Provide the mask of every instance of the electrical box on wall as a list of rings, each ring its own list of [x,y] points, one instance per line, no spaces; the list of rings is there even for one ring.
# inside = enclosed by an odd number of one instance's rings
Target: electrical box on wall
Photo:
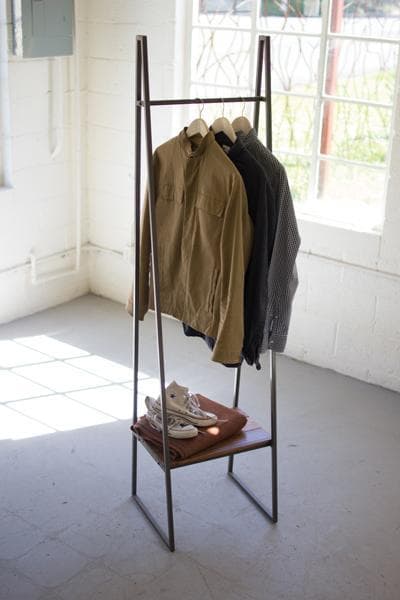
[[[63,56],[73,54],[74,1],[75,0],[12,0],[12,4],[14,39],[14,53],[18,56],[28,58]]]

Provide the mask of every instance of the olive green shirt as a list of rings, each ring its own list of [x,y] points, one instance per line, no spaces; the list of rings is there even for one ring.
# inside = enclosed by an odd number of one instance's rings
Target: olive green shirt
[[[161,310],[216,340],[211,360],[223,363],[240,363],[244,332],[244,279],[252,242],[252,225],[248,212],[246,193],[240,174],[216,141],[211,131],[203,138],[188,138],[184,129],[180,134],[157,148],[153,157],[155,192]],[[151,269],[151,258],[149,200],[146,196],[141,226],[140,254],[139,319],[143,319],[148,309],[154,309],[154,302]],[[132,296],[126,307],[132,315]]]

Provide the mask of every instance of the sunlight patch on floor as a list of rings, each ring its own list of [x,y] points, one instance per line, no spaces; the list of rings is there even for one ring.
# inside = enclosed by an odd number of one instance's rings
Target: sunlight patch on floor
[[[132,420],[132,369],[46,335],[0,340],[0,440],[17,440],[124,420]],[[138,411],[139,416],[145,412],[144,394],[159,395],[159,382],[143,372],[139,372],[139,388]]]

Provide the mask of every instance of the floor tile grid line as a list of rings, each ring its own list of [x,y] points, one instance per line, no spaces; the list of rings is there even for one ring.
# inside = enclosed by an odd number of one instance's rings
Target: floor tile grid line
[[[17,365],[9,366],[5,366],[5,367],[0,365],[0,372],[3,371],[10,370],[21,367],[32,367],[40,364],[41,365],[45,365],[61,359],[52,358],[47,355],[42,355],[47,357],[49,359],[44,361],[38,362],[31,362],[21,363]]]
[[[68,398],[76,403],[81,405],[85,407],[86,408],[90,408],[95,411],[105,415],[106,416],[112,417],[117,420],[119,421],[128,420],[119,418],[112,414],[108,413],[101,409],[93,407],[92,405],[88,404],[81,400],[77,400],[76,398],[73,398],[67,394],[72,393],[78,392],[83,390],[75,390],[72,392],[66,392],[65,394]],[[120,385],[116,383],[111,385],[103,386],[101,387],[112,387],[112,385]],[[144,398],[144,394],[142,394],[138,393],[138,396],[143,396]],[[98,389],[96,388],[89,388],[92,389]],[[121,384],[121,388],[123,387]],[[125,388],[123,389],[127,389],[129,388]],[[132,408],[132,412],[133,414],[133,410]]]
[[[59,585],[54,586],[38,584],[36,580],[23,570],[17,566],[13,568],[19,576],[25,579],[35,586],[43,589],[45,595],[41,595],[39,599],[46,598],[53,600],[53,594],[55,594],[54,598],[58,598],[62,599],[62,596],[59,596],[57,589],[61,589],[76,577],[77,573],[75,573],[63,581],[61,586]],[[59,544],[68,548],[86,560],[85,564],[79,572],[80,573],[96,565],[98,561],[95,559],[90,559],[87,554],[65,542],[60,540],[58,536],[48,535],[33,548],[31,548],[17,559],[19,560],[31,552],[40,545],[50,542],[56,542]]]
[[[38,532],[42,532],[42,529],[35,523],[26,519],[18,510],[10,510],[10,509],[6,507],[7,508],[2,508],[2,510],[5,514],[10,516],[21,520],[22,522],[36,530]]]
[[[53,432],[57,432],[58,430],[52,426],[36,417],[29,416],[25,413],[18,409],[8,405],[14,403],[12,402],[8,402],[10,403],[4,403],[3,406],[5,406],[10,410],[11,410],[19,415],[20,415],[48,428],[53,430]],[[48,396],[40,396],[42,397],[28,398],[28,400],[33,399],[42,398]],[[17,401],[19,400],[15,401],[14,402],[19,402]],[[53,394],[48,394],[51,395]]]
[[[20,342],[13,338],[6,338],[0,340],[0,342],[12,342],[17,345],[21,347],[21,349],[28,350],[32,352],[41,355],[49,360],[44,360],[38,363],[39,362],[28,363],[30,362],[24,363],[19,364],[21,365],[15,365],[15,367],[4,367],[0,366],[0,370],[3,369],[15,368],[17,366],[33,366],[37,364],[44,364],[58,359],[52,355],[44,352],[40,350],[34,349]]]
[[[9,370],[14,372],[15,369],[45,365],[48,365],[54,363],[64,363],[65,365],[75,369],[77,369],[89,374],[97,376],[107,380],[111,382],[116,382],[107,376],[103,374],[100,375],[94,372],[84,368],[80,366],[78,367],[66,361],[74,360],[70,357],[66,358],[55,358],[55,357],[48,361],[44,361],[40,363],[29,363],[17,365],[13,367],[0,367],[0,370]],[[120,383],[127,383],[131,381],[131,377],[117,382]],[[92,354],[88,356],[97,356],[99,355]],[[125,365],[117,365],[121,366],[125,367]],[[24,377],[30,380],[28,377],[24,376]],[[15,373],[22,376],[20,373]],[[33,379],[32,382],[36,383]],[[87,356],[83,357],[87,359]]]
[[[114,382],[110,382],[109,384],[71,390],[71,391],[62,393],[53,391],[49,394],[16,400],[9,401],[2,404],[4,406],[23,416],[52,429],[56,432],[62,432],[59,430],[39,419],[30,415],[29,416],[14,406],[9,406],[24,400],[38,400],[42,398],[46,398],[53,395],[66,396],[69,400],[86,408],[89,408],[97,412],[106,416],[114,418],[116,420],[123,420],[101,410],[67,395],[70,393],[80,392],[82,391],[95,390],[101,387],[102,388],[111,387],[118,384]]]
[[[102,387],[109,387],[113,385],[123,385],[123,383],[117,383],[114,381],[109,381],[109,383],[101,384],[103,385],[90,386],[62,391],[63,392],[54,390],[43,384],[40,384],[42,388],[46,388],[49,390],[49,394],[40,394],[32,396],[25,398],[21,398],[4,402],[3,405],[14,402],[17,402],[21,400],[32,400],[37,398],[41,398],[53,395],[61,395],[89,390],[93,390]],[[31,383],[34,383],[38,385],[35,381],[25,376],[18,373],[13,373],[25,379]]]
[[[27,362],[12,366],[4,367],[0,365],[0,371],[10,371],[14,372],[14,369],[24,367],[33,367],[39,365],[44,365],[56,362],[63,363],[74,368],[81,370],[84,372],[101,377],[109,381],[122,384],[131,382],[132,377],[116,382],[103,374],[100,375],[92,370],[88,370],[81,366],[77,367],[75,364],[71,364],[69,361],[81,358],[98,357],[97,354],[90,353],[83,356],[79,356],[60,358],[54,357],[37,350],[34,351],[48,358],[48,360],[37,362]],[[151,377],[150,374],[146,377],[141,376],[141,380],[147,379]],[[118,366],[130,368],[123,364],[115,363]],[[15,341],[11,337],[9,341]],[[29,348],[28,346],[24,346],[19,344],[25,348]],[[24,376],[19,373],[15,373],[20,376]],[[27,376],[26,379],[31,381]]]
[[[36,347],[29,344],[24,341],[28,339],[36,338],[39,336],[33,335],[22,338],[19,337],[15,338],[3,338],[1,341],[7,340],[12,341],[23,347],[45,355],[48,356],[54,356],[46,351],[40,350]],[[44,336],[54,341],[70,347],[72,345],[67,342],[62,342],[52,335],[58,335],[57,334],[42,333],[39,337],[43,337]],[[74,354],[64,358],[74,358],[86,356],[90,354],[86,351],[82,349],[74,347],[81,352],[78,354]]]
[[[101,385],[82,387],[84,388],[76,388],[68,390],[61,391],[54,390],[47,385],[36,381],[24,374],[19,373],[14,369],[24,368],[27,366],[37,366],[38,363],[35,363],[31,365],[19,365],[16,367],[12,367],[2,370],[11,372],[19,377],[21,377],[30,382],[50,390],[52,394],[62,394],[69,393],[76,391],[83,391],[87,389],[94,389],[98,387],[105,387],[109,385],[121,384],[122,385],[130,382],[130,378],[125,380],[116,382],[108,377],[101,375],[97,375],[92,372],[86,370],[66,363],[69,367],[97,377],[100,377],[110,383],[105,383]],[[40,365],[46,365],[58,362],[65,362],[65,360],[57,359],[53,359],[55,360],[44,363],[40,363]],[[46,396],[51,394],[40,394],[31,398]]]

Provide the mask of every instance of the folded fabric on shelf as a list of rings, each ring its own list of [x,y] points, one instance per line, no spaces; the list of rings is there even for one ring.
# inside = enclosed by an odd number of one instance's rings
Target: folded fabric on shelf
[[[217,423],[209,427],[198,427],[199,433],[196,437],[189,439],[179,439],[169,437],[169,442],[170,456],[172,460],[179,460],[187,458],[230,437],[242,429],[245,425],[247,421],[247,416],[239,409],[232,409],[211,400],[197,393],[200,406],[205,411],[214,413],[218,418]],[[162,450],[162,434],[152,427],[145,416],[141,416],[135,425],[130,426],[132,430],[137,432],[144,440],[152,445],[158,450]]]

